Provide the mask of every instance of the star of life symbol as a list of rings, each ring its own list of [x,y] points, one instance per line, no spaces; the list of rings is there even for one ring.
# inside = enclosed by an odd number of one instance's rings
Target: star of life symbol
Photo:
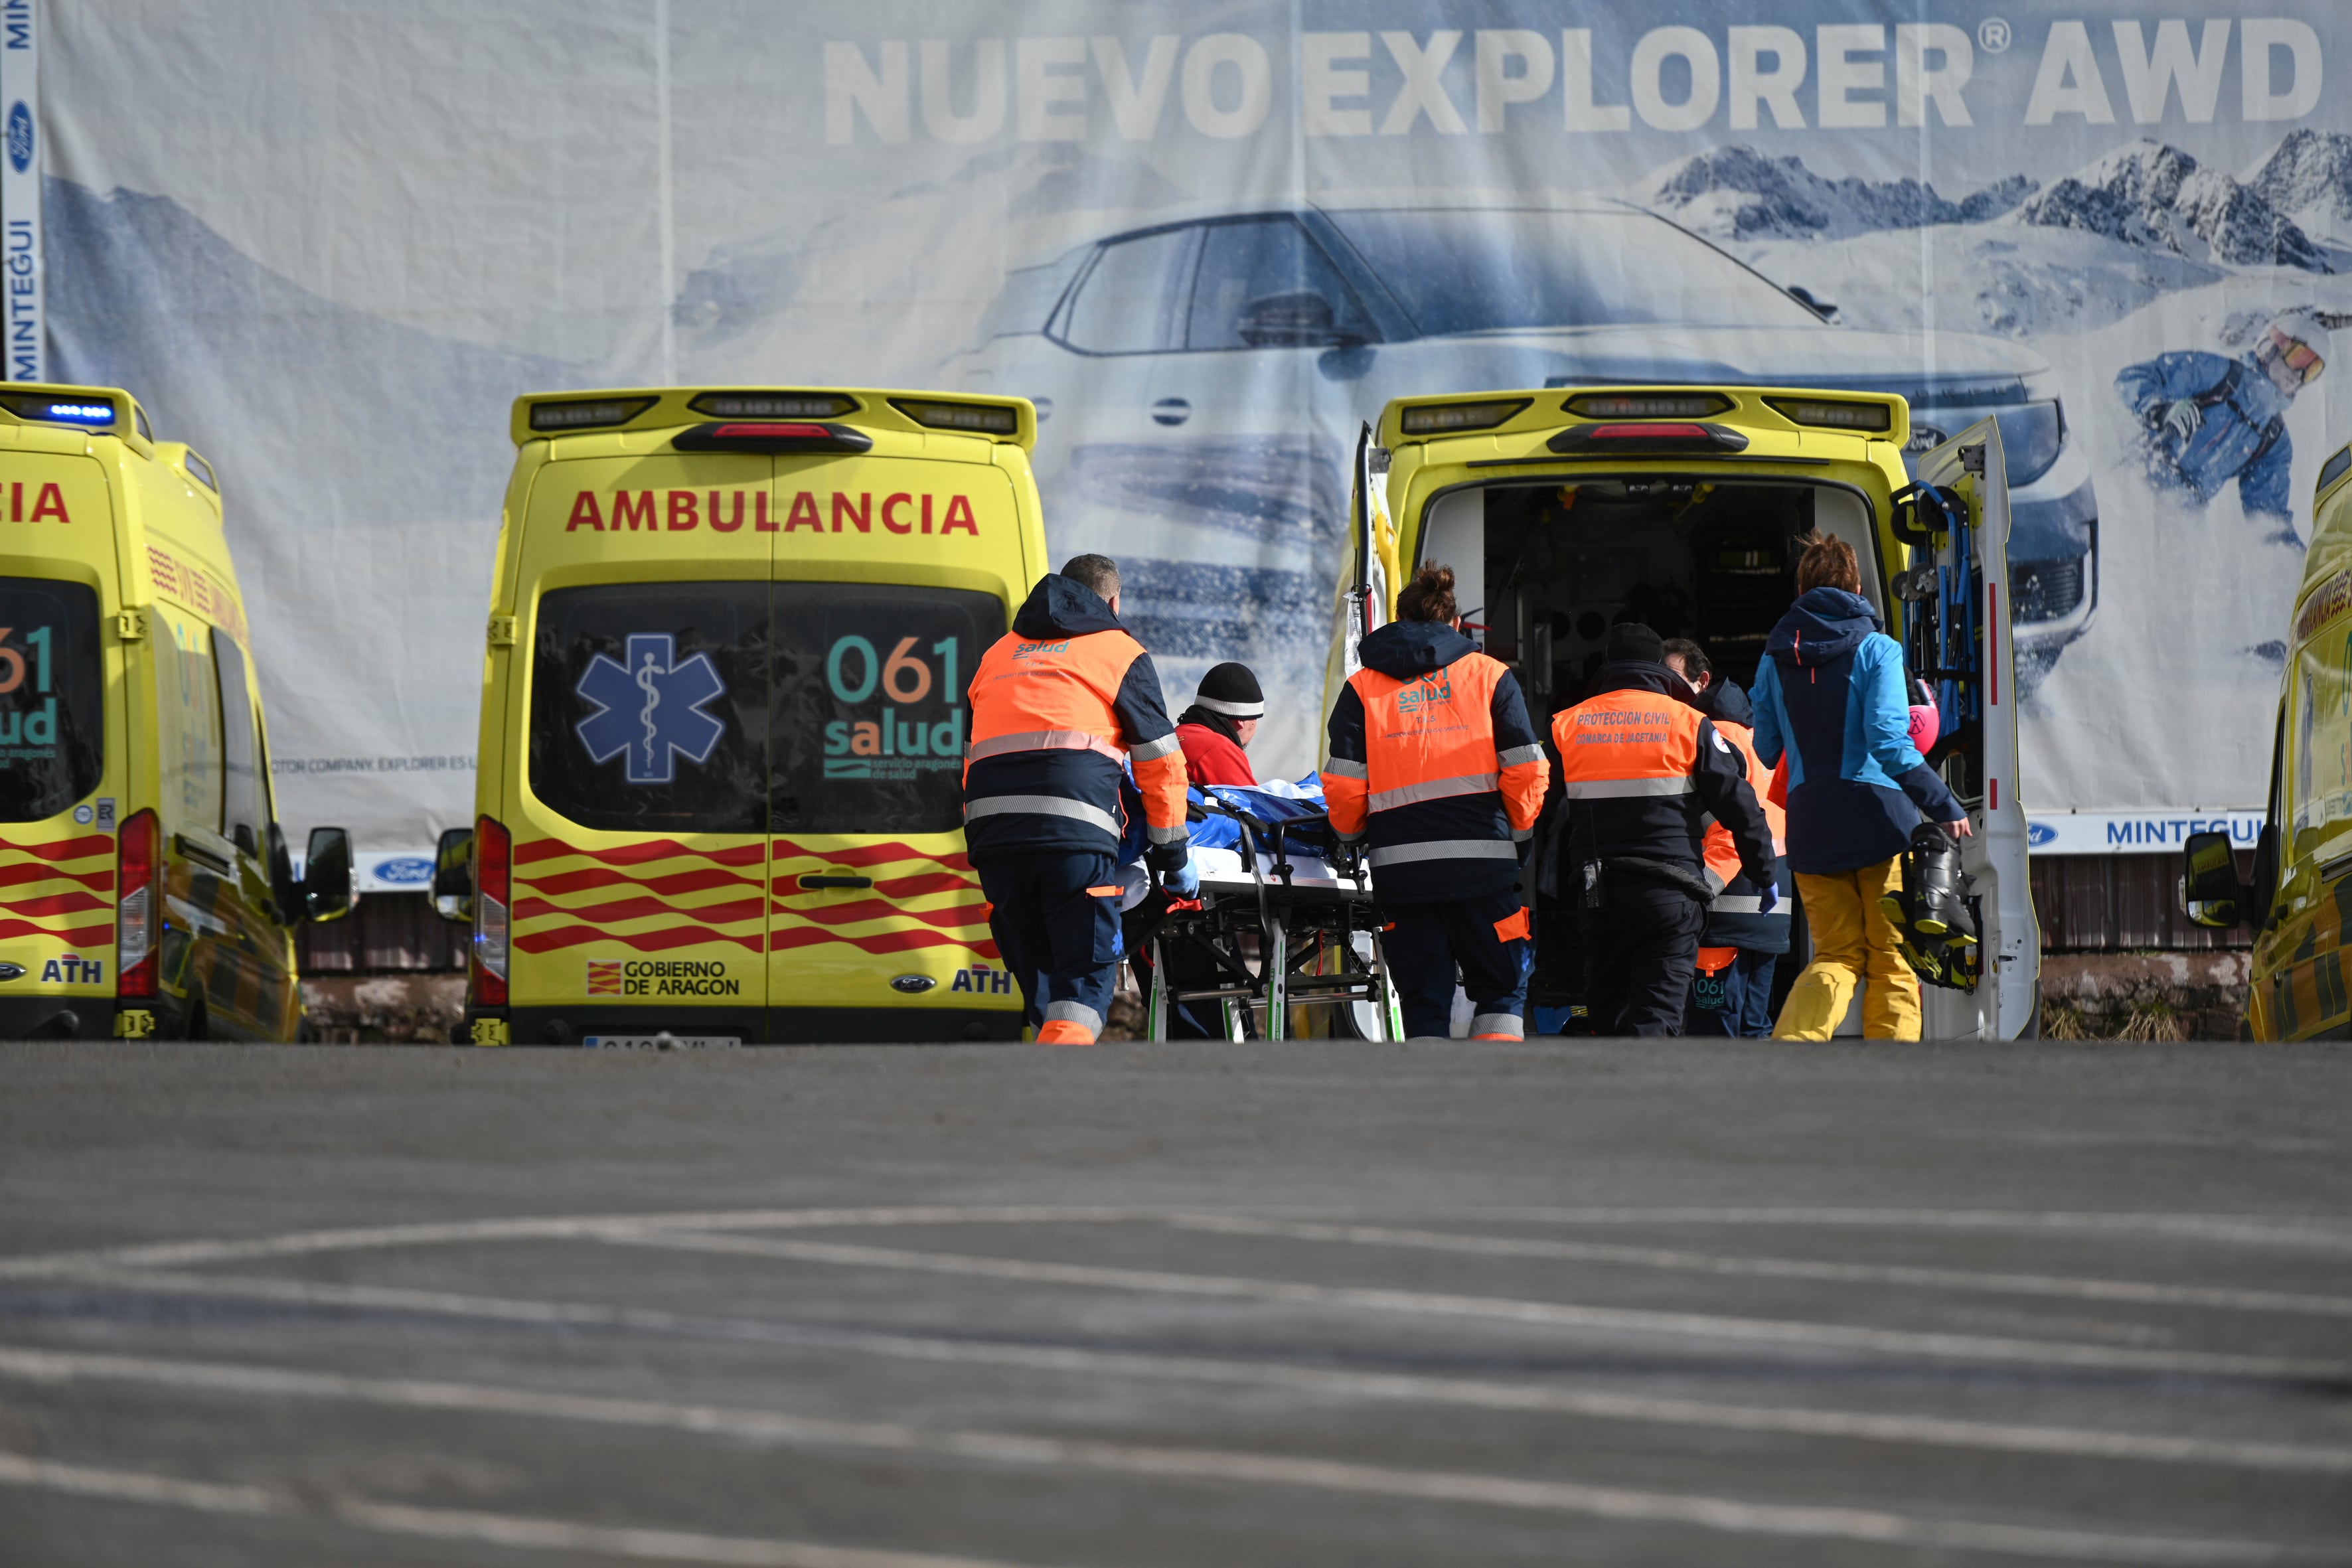
[[[675,638],[669,634],[631,634],[625,638],[625,664],[598,653],[574,689],[600,710],[577,724],[576,730],[592,760],[601,764],[625,752],[625,778],[632,784],[668,784],[674,779],[674,753],[682,753],[698,764],[707,762],[727,726],[700,709],[727,689],[706,654],[698,654],[681,663],[675,662]]]

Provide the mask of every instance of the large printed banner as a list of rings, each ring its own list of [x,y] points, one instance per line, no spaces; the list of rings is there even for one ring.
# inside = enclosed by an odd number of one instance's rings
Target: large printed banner
[[[1419,0],[1192,5],[594,0],[422,4],[112,1],[47,6],[38,97],[50,374],[128,386],[220,468],[271,708],[283,815],[350,825],[388,879],[469,808],[486,591],[518,391],[645,384],[900,384],[1026,395],[1042,416],[1037,464],[1055,551],[1107,550],[1127,571],[1129,616],[1181,702],[1210,663],[1244,658],[1277,699],[1255,749],[1262,774],[1311,765],[1355,430],[1394,395],[1633,379],[1894,388],[1910,397],[1923,442],[1997,416],[2015,507],[2009,597],[2025,664],[2026,796],[2050,850],[2145,849],[2164,826],[2258,808],[2316,468],[2352,432],[2337,357],[2352,345],[2352,150],[2351,25],[2339,0]],[[1669,635],[1706,635],[1671,573],[1623,595]]]

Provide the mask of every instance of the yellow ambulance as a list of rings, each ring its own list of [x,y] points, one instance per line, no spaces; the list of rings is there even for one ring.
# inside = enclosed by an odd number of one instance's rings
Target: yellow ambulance
[[[2252,881],[2241,881],[2227,822],[2189,836],[2183,846],[2182,897],[2190,920],[2212,929],[2249,925],[2254,932],[2244,1034],[2260,1040],[2352,1038],[2352,994],[2347,994],[2343,958],[2344,930],[2352,903],[2352,445],[2327,458],[2317,479],[2305,575],[2289,624],[2287,660],[2273,724],[2266,820],[2252,850]]]
[[[1928,758],[1969,812],[1975,836],[1961,841],[1976,941],[1938,949],[1939,983],[1922,985],[1927,1037],[2014,1037],[2037,1032],[2040,942],[2028,878],[2026,821],[2020,798],[2014,652],[2005,604],[2009,506],[1997,425],[1984,419],[1906,465],[1908,406],[1899,395],[1747,386],[1554,387],[1393,400],[1358,444],[1349,554],[1340,574],[1327,677],[1326,712],[1355,667],[1356,640],[1394,614],[1395,591],[1424,560],[1449,564],[1474,640],[1513,668],[1539,725],[1582,697],[1612,623],[1632,618],[1704,646],[1718,676],[1750,687],[1768,634],[1795,596],[1796,540],[1813,531],[1848,542],[1862,565],[1863,589],[1916,673],[1935,683],[1947,734]],[[1539,900],[1530,1020],[1543,1017],[1547,984],[1576,973],[1570,921],[1544,920]],[[1799,952],[1780,966],[1791,979],[1804,958]],[[1843,1032],[1859,1033],[1860,997]]]
[[[292,1040],[301,1022],[293,929],[300,919],[340,919],[355,903],[348,836],[331,827],[311,834],[305,878],[298,882],[274,809],[260,692],[214,469],[185,445],[154,440],[144,410],[120,388],[0,384],[0,1037],[171,1037]]]
[[[488,624],[475,826],[445,835],[435,885],[443,912],[473,921],[466,1037],[476,1043],[685,1047],[760,1042],[1018,1038],[1020,995],[994,947],[961,829],[966,684],[1047,563],[1030,455],[1036,415],[1025,399],[865,389],[679,388],[530,395],[514,404],[510,433],[520,451],[503,513]]]

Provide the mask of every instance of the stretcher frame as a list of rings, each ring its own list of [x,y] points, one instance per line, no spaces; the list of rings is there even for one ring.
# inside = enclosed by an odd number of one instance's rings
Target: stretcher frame
[[[1154,971],[1146,1037],[1164,1041],[1171,1005],[1215,1000],[1229,1040],[1245,1038],[1244,1010],[1254,1005],[1264,1007],[1265,1039],[1286,1038],[1291,1006],[1346,1007],[1351,1032],[1364,1036],[1353,1009],[1370,1006],[1391,1039],[1403,1038],[1400,1004],[1382,946],[1381,926],[1368,873],[1360,864],[1344,869],[1326,819],[1318,816],[1274,825],[1212,800],[1207,809],[1237,821],[1241,833],[1234,847],[1194,849],[1194,862],[1201,874],[1199,897],[1171,906],[1149,939]],[[1169,971],[1168,954],[1181,948],[1212,959],[1223,984],[1180,990]],[[1286,836],[1324,839],[1333,850],[1320,857],[1298,853],[1284,841]],[[1254,972],[1241,948],[1243,937],[1258,937],[1258,964]],[[1339,968],[1329,973],[1319,973],[1320,961],[1336,952]]]

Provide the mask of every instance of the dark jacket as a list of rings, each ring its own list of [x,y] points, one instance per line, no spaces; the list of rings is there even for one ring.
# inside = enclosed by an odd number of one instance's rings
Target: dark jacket
[[[1780,900],[1772,913],[1759,912],[1760,887],[1743,868],[1727,882],[1711,904],[1701,940],[1703,946],[1730,946],[1751,952],[1786,953],[1790,946],[1793,881],[1784,855],[1777,858],[1774,882]],[[1752,732],[1755,716],[1748,695],[1734,682],[1718,679],[1698,697],[1697,707],[1716,722]]]
[[[1514,829],[1501,787],[1489,791],[1412,802],[1377,812],[1374,847],[1388,840],[1513,842],[1528,836]],[[1382,899],[1402,902],[1433,902],[1483,897],[1515,887],[1519,879],[1517,854],[1500,858],[1408,861],[1376,870],[1376,887]],[[1444,623],[1400,620],[1388,623],[1363,636],[1358,650],[1364,667],[1399,680],[1412,681],[1477,652],[1471,639]],[[1530,765],[1541,753],[1517,679],[1505,669],[1496,680],[1486,707],[1500,773],[1516,760]],[[1329,757],[1337,767],[1353,763],[1360,770],[1367,758],[1364,704],[1352,684],[1342,688],[1328,721]]]
[[[1829,875],[1878,864],[1903,851],[1920,816],[1948,823],[1965,815],[1955,798],[1912,743],[1901,648],[1884,631],[1867,601],[1844,590],[1820,586],[1800,597],[1769,635],[1753,695],[1757,753],[1769,767],[1789,755],[1788,833],[1790,864],[1799,873]]]
[[[1634,859],[1663,862],[1687,868],[1695,879],[1703,878],[1705,828],[1710,816],[1730,831],[1744,868],[1758,879],[1772,876],[1776,858],[1769,822],[1746,777],[1745,758],[1702,717],[1690,794],[1568,801],[1560,797],[1563,776],[1556,741],[1546,742],[1553,762],[1552,795],[1546,813],[1563,812],[1556,835],[1562,868],[1558,884],[1564,892],[1575,884],[1571,868],[1587,860]],[[1663,664],[1631,661],[1602,666],[1587,695],[1587,700],[1623,689],[1655,692],[1695,706],[1696,695],[1686,681]]]
[[[965,799],[969,803],[994,796],[1039,796],[1065,799],[1091,806],[1131,831],[1140,797],[1119,763],[1094,750],[1062,749],[1022,751],[971,761],[965,773]],[[1123,837],[1070,816],[1026,812],[971,816],[965,825],[969,850],[976,859],[1043,850],[1116,852]],[[1122,647],[1134,650],[1121,624],[1100,596],[1069,578],[1055,574],[1043,577],[1013,617],[1012,636],[1031,643],[1079,638],[1100,633],[1119,633]],[[1152,658],[1136,650],[1118,680],[1112,710],[1120,742],[1139,756],[1179,755]],[[1154,860],[1181,864],[1186,848],[1181,771],[1177,775],[1173,830],[1151,830]]]

